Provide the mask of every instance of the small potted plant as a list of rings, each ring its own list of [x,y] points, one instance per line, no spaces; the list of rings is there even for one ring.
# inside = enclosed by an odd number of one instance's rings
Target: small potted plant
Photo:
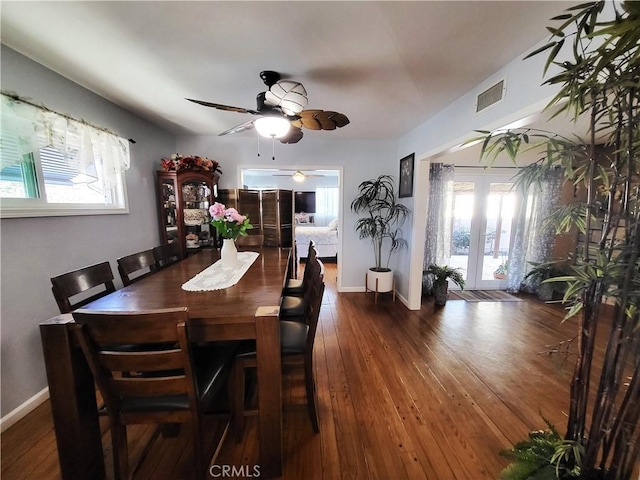
[[[507,266],[506,262],[502,262],[496,269],[493,273],[494,280],[495,279],[506,279],[507,277]]]
[[[423,271],[423,275],[431,275],[433,278],[433,293],[435,297],[435,305],[445,305],[447,300],[448,290],[448,280],[450,280],[462,290],[464,291],[465,281],[459,268],[453,268],[449,266],[441,266],[433,264]]]
[[[558,277],[564,277],[566,274],[565,270],[561,265],[556,262],[545,263],[539,262],[528,262],[533,268],[527,273],[523,279],[523,282],[528,281],[530,286],[535,292],[538,298],[542,301],[549,301],[553,300],[554,292],[560,289],[552,282],[545,282],[547,280]]]
[[[389,267],[389,263],[392,253],[406,246],[407,242],[401,236],[400,227],[404,222],[411,211],[405,205],[397,203],[393,180],[390,175],[382,175],[375,179],[362,182],[358,188],[358,194],[351,204],[351,210],[357,213],[365,213],[365,215],[356,222],[355,228],[361,239],[370,238],[373,244],[375,260],[375,266],[370,268],[367,274],[367,289],[379,292],[390,292],[393,288],[393,272]],[[383,250],[386,244],[389,250],[383,265]]]

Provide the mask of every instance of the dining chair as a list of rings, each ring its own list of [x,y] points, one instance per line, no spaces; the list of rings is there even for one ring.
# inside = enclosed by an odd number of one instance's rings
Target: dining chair
[[[52,290],[55,299],[62,314],[68,313],[93,301],[115,291],[115,287],[113,282],[114,278],[109,262],[104,262],[89,266],[63,274],[51,278]],[[74,303],[70,302],[74,298],[78,300]]]
[[[153,255],[155,259],[157,269],[161,269],[178,262],[182,259],[182,255],[178,241],[157,246],[153,248]]]
[[[111,433],[115,479],[129,479],[131,471],[129,467],[126,426],[132,424],[173,424],[188,423],[192,425],[194,464],[198,480],[205,478],[209,457],[205,451],[202,424],[204,413],[213,409],[218,397],[227,384],[233,355],[217,355],[213,351],[196,363],[194,359],[198,353],[189,341],[189,317],[187,307],[133,312],[104,312],[80,309],[73,312],[75,323],[73,330],[106,404]],[[216,447],[224,440],[225,430]],[[126,374],[135,371],[135,376]],[[151,440],[158,438],[156,433]]]
[[[316,276],[309,282],[309,300],[307,304],[303,322],[289,321],[279,321],[280,335],[282,368],[302,365],[304,372],[307,407],[312,426],[315,433],[319,432],[317,405],[317,397],[313,365],[313,349],[325,285],[320,276]],[[255,342],[244,342],[236,355],[233,367],[233,385],[235,389],[233,396],[235,403],[232,422],[237,443],[242,439],[244,428],[244,416],[256,413],[245,409],[245,384],[246,370],[257,366],[256,357]]]
[[[290,294],[282,294],[280,301],[279,319],[283,320],[304,321],[304,317],[309,300],[311,283],[319,278],[322,281],[324,273],[324,266],[317,256],[317,251],[307,260],[302,281],[302,293],[294,292]]]
[[[260,234],[256,235],[252,235],[240,236],[235,240],[236,246],[263,246],[264,240],[264,235]]]
[[[283,288],[283,295],[290,295],[299,296],[304,293],[304,286],[303,288],[306,273],[302,273],[304,274],[302,278],[296,278],[292,277],[287,279]],[[305,266],[305,272],[306,272],[306,267],[309,263],[314,261],[317,257],[317,251],[315,247],[315,243],[312,241],[310,241],[308,251],[307,258]]]
[[[117,259],[118,270],[124,286],[130,285],[130,284],[140,280],[156,272],[156,260],[152,249],[147,250],[128,255]],[[144,273],[138,273],[142,271]],[[133,276],[132,274],[138,274]]]

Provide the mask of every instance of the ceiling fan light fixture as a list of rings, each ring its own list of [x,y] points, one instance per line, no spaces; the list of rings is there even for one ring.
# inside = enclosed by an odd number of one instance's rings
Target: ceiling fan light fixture
[[[306,176],[300,171],[296,171],[292,176],[293,180],[297,182],[302,182],[305,180]]]
[[[254,126],[261,136],[269,138],[279,138],[284,136],[289,132],[290,126],[290,122],[285,118],[277,116],[266,116],[258,118],[254,122]]]

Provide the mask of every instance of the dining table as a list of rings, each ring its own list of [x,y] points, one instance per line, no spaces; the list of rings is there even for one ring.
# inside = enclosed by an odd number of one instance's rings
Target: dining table
[[[105,311],[139,311],[165,308],[188,307],[190,320],[189,333],[191,342],[202,342],[253,339],[256,343],[257,366],[259,457],[261,476],[268,478],[281,476],[283,459],[281,368],[278,309],[283,285],[288,274],[291,251],[285,248],[251,247],[238,248],[239,252],[253,251],[259,254],[235,285],[213,290],[185,290],[182,286],[220,259],[219,249],[205,249],[126,287],[109,294],[84,306],[84,310]],[[105,470],[93,377],[72,332],[73,318],[71,314],[57,316],[39,324],[62,477],[66,479],[104,478]]]

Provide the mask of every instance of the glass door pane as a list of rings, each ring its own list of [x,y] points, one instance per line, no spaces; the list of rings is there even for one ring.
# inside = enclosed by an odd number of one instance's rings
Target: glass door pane
[[[504,283],[506,276],[506,268],[510,243],[512,222],[516,200],[515,194],[511,191],[513,184],[509,182],[489,182],[484,205],[484,225],[480,235],[481,241],[481,255],[479,255],[480,264],[478,270],[480,280],[483,288],[490,286],[487,282],[495,284],[495,280]]]
[[[451,243],[450,250],[451,254],[448,265],[460,269],[466,282],[469,280],[469,265],[471,246],[471,241],[472,223],[475,199],[475,182],[468,182],[456,181],[453,185],[453,197],[451,231]],[[455,287],[450,285],[451,289]]]

